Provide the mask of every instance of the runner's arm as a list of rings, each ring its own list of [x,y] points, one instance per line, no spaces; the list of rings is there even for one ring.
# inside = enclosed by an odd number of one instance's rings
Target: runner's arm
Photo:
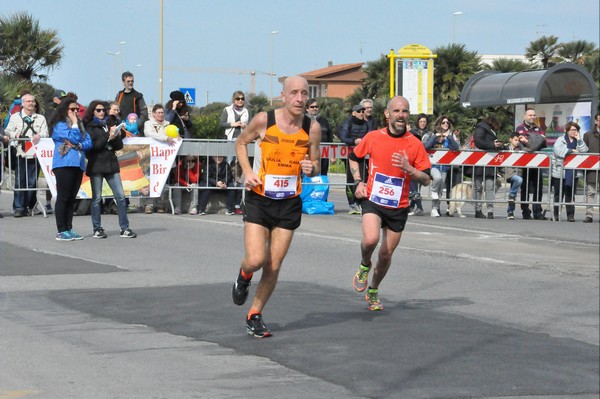
[[[309,136],[309,146],[308,155],[309,159],[302,160],[301,163],[302,170],[304,174],[310,177],[317,176],[320,172],[320,149],[321,133],[320,124],[314,120],[311,124]]]
[[[267,116],[266,112],[261,112],[254,117],[248,125],[246,129],[241,132],[235,143],[236,154],[239,164],[242,169],[245,179],[245,188],[249,189],[262,183],[258,177],[254,172],[249,160],[247,146],[256,140],[260,138],[262,134],[266,131],[267,120]]]

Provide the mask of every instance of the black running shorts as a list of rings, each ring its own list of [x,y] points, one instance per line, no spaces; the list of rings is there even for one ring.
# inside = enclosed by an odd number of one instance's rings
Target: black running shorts
[[[362,209],[362,213],[372,213],[378,215],[381,220],[382,227],[386,227],[395,232],[403,232],[408,218],[409,208],[387,208],[376,204],[369,200],[363,200],[360,205]]]
[[[244,221],[261,225],[269,229],[277,227],[290,230],[294,230],[300,226],[302,213],[302,202],[299,196],[281,200],[275,200],[258,194],[253,191],[246,191],[245,204]]]

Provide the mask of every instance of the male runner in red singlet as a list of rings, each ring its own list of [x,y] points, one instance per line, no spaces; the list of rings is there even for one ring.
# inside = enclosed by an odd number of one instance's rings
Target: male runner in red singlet
[[[244,304],[248,296],[248,290],[253,273],[262,269],[262,275],[250,310],[246,318],[247,334],[260,338],[271,336],[271,332],[263,322],[262,311],[275,287],[282,262],[287,252],[295,230],[301,223],[302,204],[299,196],[301,189],[301,172],[309,176],[318,175],[319,167],[320,124],[303,115],[308,97],[308,83],[304,78],[297,76],[287,78],[284,82],[282,94],[283,107],[269,112],[262,112],[255,116],[236,141],[236,153],[245,178],[246,193],[244,214],[245,230],[245,256],[242,262],[239,274],[233,286],[232,293],[233,302],[238,305]],[[260,140],[260,144],[255,146],[255,158],[260,160],[255,171],[250,164],[246,146],[256,140]]]
[[[400,241],[406,222],[409,209],[409,188],[411,179],[427,187],[431,182],[430,171],[431,165],[428,154],[420,141],[407,130],[410,114],[408,101],[404,97],[396,96],[388,102],[385,112],[389,127],[369,132],[349,155],[349,166],[355,180],[356,198],[365,198],[361,203],[362,211],[362,224],[363,238],[361,244],[361,264],[353,279],[353,285],[356,291],[363,292],[367,287],[372,255],[380,239],[380,229],[383,237],[373,275],[371,284],[368,288],[366,298],[369,310],[382,310],[383,306],[378,296],[378,288],[390,266],[393,253]],[[358,161],[366,157],[369,154],[369,172],[366,184],[361,180]]]

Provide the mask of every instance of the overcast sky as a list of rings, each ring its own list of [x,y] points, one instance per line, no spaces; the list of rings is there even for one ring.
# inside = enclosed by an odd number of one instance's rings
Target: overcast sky
[[[369,61],[409,44],[420,44],[433,49],[455,41],[480,54],[522,54],[531,41],[543,35],[557,35],[560,41],[587,40],[599,44],[599,0],[515,0],[491,1],[473,0],[427,0],[417,1],[395,0],[326,0],[306,2],[284,0],[222,1],[188,0],[164,0],[163,100],[167,99],[170,91],[183,87],[195,88],[197,105],[218,101],[229,102],[235,90],[250,91],[250,70],[256,70],[256,91],[270,95],[271,45],[273,50],[273,71],[279,76],[296,74],[324,67],[331,61],[336,64]],[[57,29],[65,49],[65,56],[60,69],[51,73],[49,83],[60,89],[76,92],[84,105],[96,98],[112,99],[121,87],[120,72],[130,69],[136,76],[135,86],[150,104],[159,101],[159,75],[160,0],[109,0],[95,1],[55,0],[23,0],[18,2],[3,1],[0,10],[4,16],[20,11],[29,11],[40,21],[42,27]],[[199,72],[177,72],[172,67],[197,68]],[[274,78],[273,93],[278,95],[281,88]],[[115,57],[106,52],[119,53]]]

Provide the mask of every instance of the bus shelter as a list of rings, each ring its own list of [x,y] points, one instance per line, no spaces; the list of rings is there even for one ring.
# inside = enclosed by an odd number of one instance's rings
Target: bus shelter
[[[460,98],[461,105],[465,108],[473,108],[497,106],[515,105],[515,126],[521,123],[525,109],[530,106],[535,108],[537,119],[536,124],[545,132],[550,145],[554,142],[556,138],[564,133],[564,126],[568,121],[573,121],[579,124],[582,132],[590,130],[593,123],[592,116],[597,112],[598,102],[598,95],[596,86],[592,76],[586,69],[576,64],[566,63],[556,65],[548,69],[503,73],[496,71],[483,71],[476,74],[469,79],[463,88]]]

